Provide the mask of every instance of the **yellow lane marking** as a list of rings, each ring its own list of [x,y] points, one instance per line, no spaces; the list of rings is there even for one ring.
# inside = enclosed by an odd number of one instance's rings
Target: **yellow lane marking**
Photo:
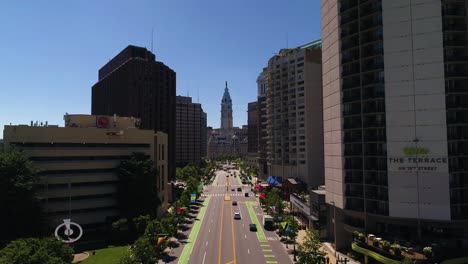
[[[218,264],[221,264],[221,254],[222,242],[222,238],[223,222],[224,207],[224,203],[221,204],[222,210],[221,216],[220,231],[219,239],[218,246],[219,244],[218,251]]]
[[[272,250],[270,249],[262,249],[263,252],[272,252]]]

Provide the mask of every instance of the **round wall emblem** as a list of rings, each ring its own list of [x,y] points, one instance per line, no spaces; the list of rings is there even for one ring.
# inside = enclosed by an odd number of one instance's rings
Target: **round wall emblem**
[[[65,243],[71,243],[75,242],[80,239],[83,234],[83,230],[80,225],[76,224],[78,223],[71,222],[71,219],[63,219],[63,223],[58,226],[55,230],[55,237],[59,240]]]
[[[105,116],[102,116],[98,118],[98,125],[103,127],[107,127],[109,124],[109,118]]]

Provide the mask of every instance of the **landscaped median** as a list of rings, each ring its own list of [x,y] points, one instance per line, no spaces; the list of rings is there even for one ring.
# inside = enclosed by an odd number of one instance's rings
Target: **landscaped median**
[[[210,197],[207,197],[204,202],[202,208],[201,208],[197,218],[200,220],[196,221],[195,221],[186,244],[185,245],[182,253],[179,259],[178,263],[181,264],[187,264],[189,260],[189,257],[193,249],[193,246],[195,242],[205,215],[210,199]]]
[[[217,184],[218,178],[216,175],[215,178],[212,184],[212,186],[216,186]]]
[[[364,255],[372,258],[382,263],[387,264],[401,264],[402,262],[390,259],[375,252],[358,246],[356,243],[352,243],[352,249],[355,251]]]
[[[468,263],[468,257],[463,257],[461,258],[457,258],[446,260],[440,263],[443,264],[464,264]]]
[[[249,213],[249,215],[253,223],[258,227],[257,230],[257,235],[259,242],[267,242],[267,240],[264,232],[260,222],[257,217],[253,208],[253,206],[257,206],[257,202],[253,201],[247,201],[245,202]]]
[[[238,184],[242,186],[243,184],[242,185],[242,181],[239,175],[237,178],[236,176],[236,178],[238,182]]]

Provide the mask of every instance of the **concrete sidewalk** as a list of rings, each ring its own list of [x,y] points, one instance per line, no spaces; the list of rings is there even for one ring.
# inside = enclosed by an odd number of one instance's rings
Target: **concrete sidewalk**
[[[335,255],[335,251],[331,244],[329,242],[325,242],[321,244],[323,244],[323,248],[325,252],[326,252],[331,264],[336,263]],[[356,261],[345,255],[339,252],[336,252],[339,259],[348,259],[348,262],[346,263],[353,264],[357,264],[361,262]]]
[[[331,244],[327,242],[324,242],[322,247],[321,249],[328,255],[326,255],[329,259],[329,263],[332,264],[336,264],[335,251]],[[303,243],[306,234],[306,230],[299,230],[298,237],[297,235],[296,242],[298,245]],[[349,258],[349,257],[339,252],[337,252],[337,257],[339,257],[339,259],[343,259],[347,258],[348,260],[347,264],[357,264],[361,262],[359,262]],[[296,248],[298,247],[297,245]]]

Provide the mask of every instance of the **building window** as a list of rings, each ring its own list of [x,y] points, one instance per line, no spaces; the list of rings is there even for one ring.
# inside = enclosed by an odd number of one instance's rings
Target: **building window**
[[[164,165],[162,165],[161,168],[161,174],[160,172],[161,178],[161,190],[164,191],[165,187],[165,174]]]
[[[162,145],[158,144],[158,160],[161,160],[161,146]]]

